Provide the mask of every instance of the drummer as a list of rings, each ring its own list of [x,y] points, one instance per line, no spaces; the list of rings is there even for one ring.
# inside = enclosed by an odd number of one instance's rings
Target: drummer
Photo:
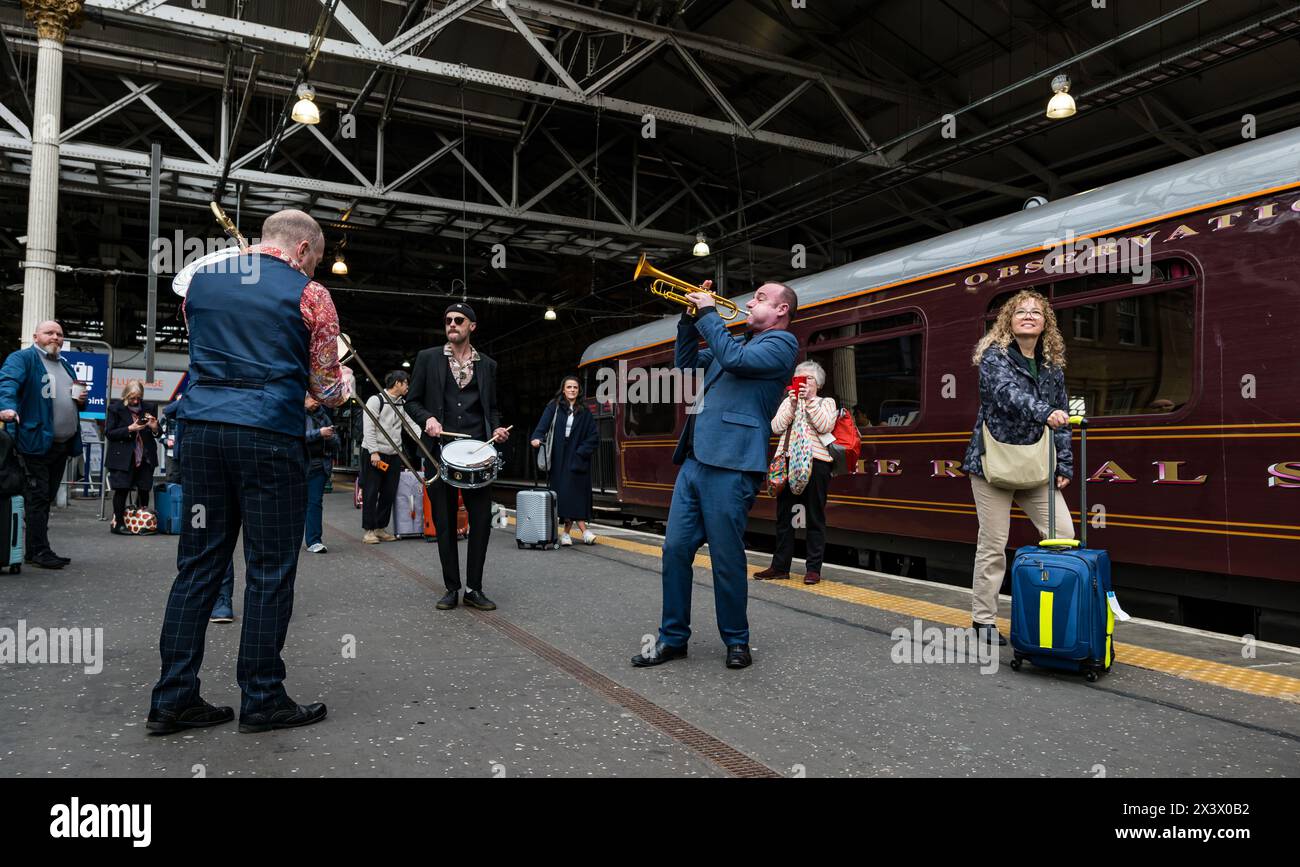
[[[422,350],[415,360],[406,407],[409,416],[424,430],[422,440],[433,454],[440,455],[440,438],[444,432],[466,435],[477,441],[506,442],[510,431],[500,426],[500,409],[497,399],[497,363],[474,348],[470,339],[477,327],[476,315],[470,304],[459,302],[451,304],[444,313],[446,344]],[[469,519],[468,559],[464,598],[465,605],[482,610],[494,610],[497,606],[483,593],[483,575],[491,527],[491,487],[461,488],[440,481],[428,487],[446,592],[435,605],[439,611],[456,608],[462,587],[456,535],[457,495],[462,495]],[[478,454],[491,455],[491,449],[484,449]]]

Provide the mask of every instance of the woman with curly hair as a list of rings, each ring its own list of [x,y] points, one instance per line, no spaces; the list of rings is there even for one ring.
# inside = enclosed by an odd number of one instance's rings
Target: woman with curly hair
[[[993,327],[976,345],[972,360],[979,368],[980,406],[962,468],[970,477],[979,525],[973,580],[973,624],[983,638],[1005,646],[1006,640],[996,632],[998,596],[1005,574],[1012,502],[1022,508],[1041,535],[1067,539],[1075,537],[1070,513],[1061,492],[1074,475],[1064,375],[1065,360],[1064,343],[1053,311],[1044,295],[1023,289],[1002,305]],[[1001,444],[1034,445],[1044,436],[1044,425],[1051,428],[1056,456],[1054,484],[1056,528],[1051,535],[1047,529],[1047,484],[1017,490],[995,486],[986,479],[982,460],[986,453],[985,431]]]

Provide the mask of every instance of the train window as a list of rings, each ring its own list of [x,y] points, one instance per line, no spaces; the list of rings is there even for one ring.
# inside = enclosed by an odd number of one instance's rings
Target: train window
[[[1170,413],[1190,401],[1193,387],[1194,320],[1194,288],[1190,285],[1092,304],[1056,308],[1056,314],[1066,341],[1066,382],[1072,405],[1079,401],[1086,415],[1093,416]],[[1085,340],[1072,337],[1080,332],[1074,321],[1086,307],[1094,310],[1083,315],[1094,318],[1099,327],[1097,339]]]
[[[629,383],[627,399],[622,405],[624,434],[629,437],[672,434],[677,427],[677,404],[675,400],[676,390],[662,385],[674,381],[670,376],[675,370],[666,366],[646,368],[648,376],[645,380],[644,395],[635,395],[633,384]]]
[[[836,399],[837,403],[852,410],[859,428],[883,426],[904,427],[917,423],[921,410],[921,387],[923,336],[920,315],[909,313],[843,326],[814,334],[810,340],[809,358],[818,362],[826,370],[828,381],[823,393]]]

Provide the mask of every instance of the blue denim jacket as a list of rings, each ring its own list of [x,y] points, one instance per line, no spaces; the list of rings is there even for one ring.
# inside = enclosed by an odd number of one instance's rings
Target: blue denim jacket
[[[983,476],[981,459],[984,452],[982,425],[987,424],[992,435],[1000,442],[1019,445],[1033,444],[1040,438],[1048,416],[1056,409],[1069,410],[1063,369],[1040,361],[1038,380],[1034,379],[1027,369],[1010,356],[1009,349],[991,346],[983,354],[979,365],[980,407],[962,467],[966,473]],[[1073,479],[1073,460],[1069,425],[1053,432],[1057,458],[1056,475]]]

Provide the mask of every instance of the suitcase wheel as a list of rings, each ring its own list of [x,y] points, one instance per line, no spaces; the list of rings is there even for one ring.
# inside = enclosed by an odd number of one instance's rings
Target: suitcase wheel
[[[1017,655],[1009,664],[1013,671],[1018,671],[1022,668],[1022,663],[1021,659]]]
[[[517,540],[517,545],[519,549],[523,549],[526,545],[521,540]]]
[[[1088,669],[1085,673],[1086,680],[1091,683],[1098,681],[1098,672],[1092,669]]]
[[[19,574],[21,571],[21,564],[14,564],[9,567],[10,574]]]

